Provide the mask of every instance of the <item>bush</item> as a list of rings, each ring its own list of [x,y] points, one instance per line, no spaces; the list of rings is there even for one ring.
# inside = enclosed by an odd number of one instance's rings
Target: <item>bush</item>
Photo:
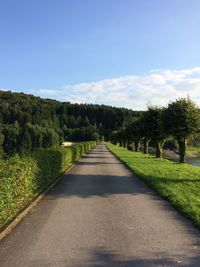
[[[30,203],[31,200],[41,192],[59,175],[72,165],[74,161],[78,159],[91,148],[96,145],[96,142],[87,142],[78,144],[71,147],[64,148],[42,149],[38,149],[20,156],[16,155],[6,160],[0,159],[0,227],[2,227],[14,218],[20,210]]]

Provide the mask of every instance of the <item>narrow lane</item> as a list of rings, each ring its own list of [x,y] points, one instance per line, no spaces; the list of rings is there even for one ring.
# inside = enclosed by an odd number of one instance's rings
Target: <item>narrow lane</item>
[[[135,176],[108,151],[104,145],[99,145],[85,157],[81,159],[63,179],[16,228],[10,235],[0,243],[0,267],[41,267],[46,266],[51,267],[90,267],[117,266],[121,267],[132,266],[200,266],[200,232],[192,226],[190,222],[179,214]]]

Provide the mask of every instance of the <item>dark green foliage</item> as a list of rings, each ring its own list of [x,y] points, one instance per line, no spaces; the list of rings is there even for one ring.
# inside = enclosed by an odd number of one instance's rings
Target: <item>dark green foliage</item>
[[[42,143],[42,147],[46,148],[55,147],[53,146],[58,147],[59,145],[59,135],[54,131],[56,130],[52,129],[46,128],[43,135]]]
[[[146,119],[144,121],[145,126],[146,124],[146,128],[144,131],[144,139],[146,135],[146,137],[154,142],[156,149],[156,157],[158,158],[162,158],[162,149],[166,135],[162,128],[161,123],[161,118],[163,109],[159,107],[154,106],[150,106],[149,105],[148,110],[145,114]]]
[[[200,112],[198,107],[197,106],[191,99],[187,98],[181,98],[169,104],[167,108],[164,111],[162,117],[162,123],[164,131],[166,134],[171,135],[176,137],[178,142],[179,148],[180,158],[180,162],[183,163],[185,162],[185,156],[187,139],[192,135],[200,131]]]
[[[160,125],[161,109],[161,108],[150,106],[152,107],[148,107],[148,111],[144,112],[138,123],[138,130],[140,134],[140,138],[143,142],[143,148],[144,154],[148,154],[148,149],[149,141],[151,140],[155,143],[156,147],[156,156],[158,157],[162,157],[162,145],[164,137],[163,136]]]
[[[38,149],[20,156],[16,155],[6,160],[0,159],[0,228],[9,221],[41,191],[56,178],[55,177],[62,173],[73,164],[73,162],[79,158],[96,144],[94,141],[92,142],[81,143],[71,147],[63,148]]]
[[[0,158],[2,158],[4,153],[3,148],[3,146],[2,146],[4,142],[4,136],[0,131]]]
[[[118,130],[134,117],[139,116],[141,112],[134,111],[123,108],[116,108],[104,105],[78,104],[71,104],[67,102],[62,103],[54,100],[44,99],[21,93],[15,93],[0,91],[0,123],[1,127],[0,131],[6,136],[3,145],[4,150],[6,154],[11,154],[29,149],[44,147],[55,147],[62,143],[62,141],[77,141],[75,142],[97,140],[101,137],[99,136],[104,136],[105,140],[109,140],[112,132]]]
[[[199,109],[197,106],[191,99],[187,98],[181,98],[169,104],[167,108],[165,109],[164,110],[162,118],[163,125],[164,131],[170,135],[178,137],[183,137],[187,138],[188,137],[192,134],[200,130],[200,114]]]
[[[19,151],[20,144],[19,143],[20,139],[21,131],[19,124],[16,120],[14,123],[6,125],[5,126],[3,129],[4,140],[3,145],[3,146],[5,153],[7,153],[11,151],[14,153],[18,151]]]
[[[179,99],[174,102],[170,103],[167,108],[162,108],[154,106],[148,107],[147,111],[140,114],[140,116],[136,119],[135,119],[125,127],[118,131],[113,133],[111,140],[114,144],[119,143],[120,146],[128,145],[130,151],[133,147],[132,143],[134,142],[135,146],[135,151],[139,150],[140,141],[143,141],[143,150],[145,155],[148,151],[148,144],[150,140],[152,144],[156,149],[156,157],[161,158],[163,145],[167,137],[176,138],[178,143],[180,158],[180,162],[184,164],[185,160],[186,144],[189,138],[191,144],[199,144],[200,140],[199,136],[200,132],[200,110],[196,104],[188,97],[188,98]],[[164,148],[175,148],[175,144],[172,144],[172,140],[168,140]]]

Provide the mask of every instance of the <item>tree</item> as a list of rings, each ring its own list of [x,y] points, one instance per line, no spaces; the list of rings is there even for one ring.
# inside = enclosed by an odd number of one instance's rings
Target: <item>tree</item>
[[[99,136],[98,132],[93,132],[91,138],[92,136],[91,140],[94,141],[92,140],[99,141],[100,139],[100,134]]]
[[[125,128],[123,128],[118,132],[118,136],[120,143],[120,145],[124,147],[124,148],[127,147],[128,139],[127,133]]]
[[[139,151],[141,136],[141,130],[140,119],[138,119],[140,118],[136,119],[128,125],[127,126],[127,130],[129,138],[129,139],[131,143],[134,142],[134,148],[135,152],[138,152]]]
[[[140,133],[140,138],[142,139],[143,143],[143,153],[146,154],[148,153],[148,147],[151,136],[151,127],[152,129],[151,123],[151,119],[148,112],[145,112],[139,120],[138,123],[138,125]]]
[[[178,142],[179,148],[180,159],[180,163],[185,163],[185,157],[187,140],[191,135],[200,131],[200,111],[198,107],[195,102],[193,102],[189,97],[187,98],[181,98],[169,104],[168,103],[168,107],[164,109],[162,116],[162,126],[164,130],[165,133],[176,137]]]
[[[59,135],[53,130],[55,129],[48,128],[46,129],[45,130],[43,134],[42,143],[42,144],[44,148],[57,147],[59,146]]]
[[[30,150],[32,148],[32,144],[31,135],[29,131],[28,127],[26,127],[23,132],[22,137],[22,144],[21,144],[23,149],[28,150]]]
[[[148,120],[146,120],[146,123],[148,123],[147,127],[148,131],[148,135],[155,144],[156,150],[156,157],[158,158],[162,158],[163,153],[162,149],[166,136],[163,131],[161,127],[161,117],[163,109],[159,107],[155,106],[149,106],[147,112]]]
[[[5,127],[3,129],[4,140],[3,145],[4,152],[7,154],[11,154],[15,153],[19,151],[20,143],[20,127],[18,122],[16,120],[13,124],[5,125]]]
[[[0,131],[0,159],[2,157],[4,153],[3,152],[3,146],[4,140],[4,136]]]

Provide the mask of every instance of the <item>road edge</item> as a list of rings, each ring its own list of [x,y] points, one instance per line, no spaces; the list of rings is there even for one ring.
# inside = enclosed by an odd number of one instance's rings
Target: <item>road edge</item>
[[[44,190],[43,190],[33,198],[33,199],[26,207],[22,208],[22,209],[13,220],[6,225],[0,233],[0,242],[13,231],[20,222],[30,213],[32,209],[38,205],[39,203],[50,190],[63,179],[65,175],[69,172],[82,157],[88,154],[88,152],[89,152],[95,148],[96,146],[91,149],[85,154],[81,156],[79,160],[77,160],[63,172],[54,178],[54,179],[51,183],[46,186]]]
[[[58,183],[63,179],[65,174],[66,174],[73,168],[75,164],[73,164],[64,172],[59,175],[40,193],[23,209],[22,210],[13,220],[9,223],[8,224],[2,232],[1,230],[0,237],[0,241],[2,241],[6,236],[10,234],[15,227],[29,214],[34,207],[36,207],[46,194]]]

